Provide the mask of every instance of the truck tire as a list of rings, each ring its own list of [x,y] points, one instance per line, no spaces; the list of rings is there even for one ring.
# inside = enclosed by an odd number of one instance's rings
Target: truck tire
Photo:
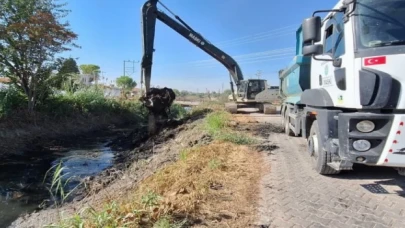
[[[313,167],[317,173],[324,175],[331,175],[338,174],[341,172],[336,170],[329,166],[328,165],[327,163],[331,162],[331,157],[332,157],[330,152],[324,150],[321,141],[321,137],[317,120],[315,120],[312,124],[310,131],[310,134],[307,141],[307,149],[312,161]]]
[[[283,105],[281,108],[281,125],[284,126],[285,118],[285,110]]]
[[[284,119],[283,123],[284,121],[284,128],[285,134],[289,136],[293,136],[295,135],[293,131],[291,130],[289,126],[290,122],[289,113],[289,108],[287,107],[285,111]]]
[[[277,107],[273,105],[269,104],[265,104],[267,105],[263,105],[263,113],[267,115],[271,114],[272,115],[277,114]]]
[[[258,109],[259,113],[264,113],[264,105],[262,104],[257,104],[256,107]]]

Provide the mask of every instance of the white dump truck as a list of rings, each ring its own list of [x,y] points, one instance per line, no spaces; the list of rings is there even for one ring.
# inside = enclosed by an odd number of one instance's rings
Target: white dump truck
[[[289,67],[280,71],[280,94],[284,97],[281,111],[286,134],[307,138],[307,154],[312,157],[314,169],[321,174],[337,174],[342,170],[351,170],[354,163],[358,163],[373,166],[386,166],[396,168],[401,175],[405,174],[405,10],[405,0],[340,0],[333,9],[315,11],[312,17],[305,19],[297,31],[297,46],[296,55]],[[316,14],[327,15],[322,18]]]

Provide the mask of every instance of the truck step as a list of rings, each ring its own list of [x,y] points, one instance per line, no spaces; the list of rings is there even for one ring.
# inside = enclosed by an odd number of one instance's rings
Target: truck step
[[[334,169],[338,171],[345,170],[353,170],[353,163],[346,161],[336,161],[338,162],[333,162],[327,163],[327,165]]]

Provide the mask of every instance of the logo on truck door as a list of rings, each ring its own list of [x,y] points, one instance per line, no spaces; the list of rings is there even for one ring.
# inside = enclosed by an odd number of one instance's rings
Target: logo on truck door
[[[324,70],[324,74],[322,77],[320,74],[320,78],[319,81],[320,79],[319,85],[323,87],[331,86],[332,84],[332,77],[327,75],[329,74],[329,66],[327,65],[325,65]]]

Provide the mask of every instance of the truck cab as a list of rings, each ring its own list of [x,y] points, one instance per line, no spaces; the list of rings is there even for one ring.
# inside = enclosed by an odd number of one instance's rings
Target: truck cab
[[[308,142],[307,151],[314,160],[314,169],[321,174],[336,174],[343,170],[351,170],[354,163],[378,166],[388,166],[396,168],[404,175],[405,168],[405,142],[403,134],[405,134],[405,96],[403,90],[405,86],[405,17],[405,0],[340,0],[333,9],[315,11],[313,16],[304,20],[297,36],[297,60],[291,67],[280,71],[281,93],[284,97],[282,111],[285,130],[288,135],[305,137]],[[320,13],[327,13],[325,17],[315,16]]]

